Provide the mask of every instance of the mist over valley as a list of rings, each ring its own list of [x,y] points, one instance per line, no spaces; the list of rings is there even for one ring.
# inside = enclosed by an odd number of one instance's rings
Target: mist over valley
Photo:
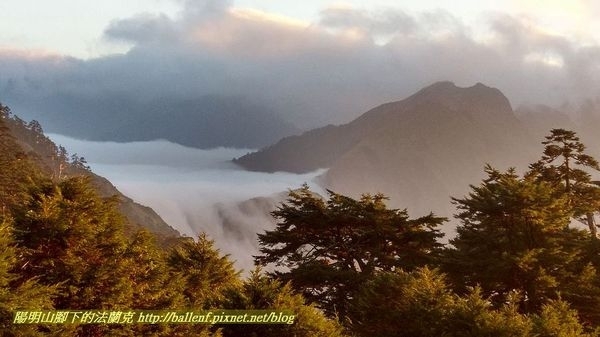
[[[176,0],[37,1],[1,0],[0,31],[0,336],[28,336],[383,337],[449,336],[600,336],[600,100],[600,2],[585,0],[561,1],[358,1]],[[220,310],[283,310],[294,315],[294,324],[182,324],[148,323],[149,311],[214,310],[214,317],[230,317]],[[81,324],[61,324],[81,312]],[[136,314],[139,321],[119,321]]]
[[[543,136],[553,128],[569,128],[581,132],[582,139],[588,142],[590,153],[600,153],[596,135],[566,115],[543,106],[521,106],[516,112],[500,90],[479,83],[470,87],[458,87],[450,81],[435,83],[400,101],[386,103],[371,109],[350,123],[336,126],[331,125],[284,138],[272,145],[259,149],[212,148],[206,150],[184,146],[165,140],[122,143],[79,140],[55,134],[50,135],[51,139],[87,159],[93,171],[109,179],[121,191],[138,202],[151,207],[168,223],[182,234],[193,237],[205,232],[246,271],[252,267],[252,255],[258,251],[257,234],[273,228],[275,220],[270,214],[286,197],[288,191],[308,183],[315,192],[325,196],[328,189],[356,198],[366,193],[373,195],[381,192],[390,198],[387,203],[390,207],[408,210],[409,214],[416,217],[433,212],[450,220],[440,228],[446,235],[444,242],[454,236],[456,210],[450,198],[464,196],[472,185],[484,178],[484,165],[489,164],[502,171],[515,166],[521,173],[541,155]]]
[[[207,150],[186,147],[163,140],[129,143],[83,141],[55,134],[49,134],[53,141],[84,157],[94,172],[108,179],[122,192],[136,201],[153,209],[170,225],[184,235],[195,238],[204,231],[224,253],[231,254],[232,259],[237,261],[237,266],[247,271],[252,269],[253,263],[252,255],[256,255],[258,244],[256,234],[274,227],[274,220],[269,213],[286,197],[288,190],[298,188],[306,182],[317,192],[325,194],[323,189],[314,181],[324,170],[300,174],[279,172],[275,173],[264,173],[247,171],[232,163],[232,159],[248,153],[250,149],[219,148]]]

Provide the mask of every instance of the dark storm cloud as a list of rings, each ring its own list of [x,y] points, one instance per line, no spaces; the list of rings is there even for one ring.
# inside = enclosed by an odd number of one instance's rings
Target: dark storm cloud
[[[181,1],[185,6],[179,17],[141,15],[113,22],[105,31],[105,39],[130,42],[134,46],[127,54],[109,56],[85,61],[59,57],[25,56],[7,51],[0,53],[0,99],[14,106],[16,111],[30,113],[50,108],[65,109],[75,104],[80,110],[89,106],[102,107],[103,102],[121,102],[123,112],[131,105],[161,97],[183,100],[207,94],[242,96],[264,105],[302,127],[312,127],[329,122],[345,122],[374,106],[387,101],[401,99],[433,81],[450,80],[460,85],[471,85],[478,82],[497,87],[504,92],[515,106],[523,102],[557,105],[567,102],[576,103],[590,97],[598,97],[600,92],[600,47],[596,45],[583,46],[565,36],[557,36],[541,31],[529,19],[498,13],[486,14],[487,34],[475,37],[472,28],[446,11],[411,13],[390,9],[369,11],[352,8],[336,7],[325,9],[317,23],[305,25],[261,12],[235,8],[229,1]]]

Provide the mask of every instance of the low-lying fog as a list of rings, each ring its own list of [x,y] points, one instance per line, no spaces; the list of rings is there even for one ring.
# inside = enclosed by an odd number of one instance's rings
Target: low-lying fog
[[[57,144],[63,145],[68,151],[84,157],[94,172],[109,179],[121,192],[140,203],[151,207],[169,224],[184,235],[195,237],[201,232],[205,232],[211,237],[222,252],[230,254],[238,267],[247,271],[252,268],[252,255],[257,253],[256,234],[273,227],[273,220],[266,209],[277,201],[269,199],[280,193],[299,187],[307,182],[315,192],[323,193],[314,180],[323,170],[305,174],[247,172],[230,162],[232,158],[241,156],[253,150],[220,148],[208,150],[190,148],[162,140],[130,143],[98,142],[79,140],[51,133],[50,138]],[[269,198],[247,203],[240,207],[240,203],[256,197],[265,197]]]

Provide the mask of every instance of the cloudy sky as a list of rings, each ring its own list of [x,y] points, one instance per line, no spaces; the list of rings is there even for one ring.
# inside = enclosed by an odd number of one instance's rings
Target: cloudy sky
[[[346,122],[378,104],[404,98],[434,81],[449,80],[466,87],[479,82],[502,89],[515,107],[524,102],[573,107],[588,99],[600,100],[600,1],[514,0],[499,1],[459,0],[451,2],[443,0],[395,1],[244,0],[228,1],[204,0],[52,0],[0,0],[0,101],[24,118],[49,119],[59,117],[66,122],[85,110],[102,113],[103,102],[114,101],[121,108],[106,117],[123,120],[113,114],[134,111],[158,98],[170,102],[187,101],[206,95],[245,97],[303,128]],[[237,203],[259,195],[268,196],[311,181],[319,172],[304,175],[252,173],[235,170],[223,162],[248,150],[216,149],[207,151],[186,148],[163,141],[127,144],[83,142],[53,134],[55,140],[87,158],[97,172],[108,177],[126,194],[158,211],[171,224],[190,236],[204,230],[245,266],[251,264],[247,252],[257,248],[254,233],[263,230],[270,220],[259,212],[252,216],[240,213]],[[223,214],[248,222],[241,239],[223,231]]]
[[[501,89],[515,106],[524,102],[574,106],[587,99],[600,97],[600,3],[593,0],[560,1],[556,0],[457,1],[425,0],[416,1],[382,0],[371,1],[203,0],[107,0],[103,1],[69,0],[42,1],[28,0],[3,0],[0,4],[0,101],[13,107],[16,112],[35,117],[47,107],[65,108],[91,97],[110,99],[121,96],[140,103],[159,96],[184,99],[209,94],[249,97],[269,107],[302,128],[347,121],[378,104],[402,98],[435,81],[450,80],[467,87],[480,82]]]

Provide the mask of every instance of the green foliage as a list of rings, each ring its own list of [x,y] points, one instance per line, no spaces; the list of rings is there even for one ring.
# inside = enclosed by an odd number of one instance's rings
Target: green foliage
[[[271,337],[286,336],[307,337],[335,337],[343,335],[341,326],[334,320],[326,318],[321,311],[310,305],[306,305],[303,296],[295,294],[289,284],[282,285],[280,281],[262,275],[260,269],[256,269],[244,283],[240,290],[229,294],[229,299],[225,306],[232,309],[259,309],[288,310],[296,315],[292,324],[276,325],[223,325],[223,333],[225,337]]]
[[[460,287],[481,286],[486,296],[493,296],[496,303],[503,303],[511,292],[517,291],[522,294],[521,309],[528,311],[539,309],[548,299],[554,298],[561,285],[568,281],[582,267],[579,260],[587,236],[579,230],[568,228],[571,213],[567,198],[557,197],[552,186],[544,182],[537,182],[530,177],[519,178],[512,169],[504,174],[488,166],[485,171],[489,175],[480,186],[472,186],[472,192],[466,198],[454,200],[459,210],[457,217],[461,222],[457,229],[457,237],[451,241],[452,247],[447,252],[446,268]]]
[[[190,239],[182,239],[169,255],[158,249],[153,237],[148,233],[141,230],[128,240],[123,234],[123,220],[117,211],[115,199],[103,199],[98,196],[85,178],[70,178],[57,183],[48,181],[35,187],[30,193],[29,202],[15,209],[15,230],[23,260],[19,264],[19,274],[21,278],[35,280],[45,287],[59,287],[49,303],[57,309],[182,309],[189,308],[198,309],[211,307],[223,301],[225,291],[239,284],[238,276],[229,260],[214,249],[213,242],[202,235],[196,243]],[[63,334],[83,336],[135,336],[139,335],[158,336],[220,336],[219,330],[205,326],[179,325],[175,326],[157,325],[83,325],[61,327]],[[34,283],[23,282],[21,288],[27,290],[29,295],[35,295]],[[38,304],[35,309],[43,307]]]
[[[164,256],[165,266],[152,271],[148,269],[141,271],[142,280],[150,277],[157,280],[148,284],[147,291],[157,299],[152,304],[154,309],[163,309],[167,308],[200,310],[222,308],[227,295],[240,287],[239,273],[235,271],[233,264],[228,255],[221,255],[218,249],[214,248],[214,242],[204,234],[200,234],[197,241],[190,238],[180,238],[173,248],[165,252]],[[188,336],[217,337],[222,336],[221,329],[204,324],[174,324],[169,326],[162,325],[137,327],[138,334],[149,335],[151,331],[161,336]],[[154,261],[161,261],[161,256],[153,257],[147,254],[144,258]],[[136,246],[143,242],[149,245],[148,238],[141,238]],[[140,252],[146,251],[144,247],[137,247]],[[150,288],[159,284],[160,290]],[[141,295],[140,299],[143,303],[145,297]]]
[[[29,187],[40,177],[40,172],[24,153],[10,133],[5,121],[5,116],[9,116],[8,109],[0,104],[0,216],[8,214],[13,206],[26,202]]]
[[[483,298],[479,288],[473,289],[463,297],[456,296],[447,286],[444,276],[436,270],[421,268],[410,273],[402,271],[381,273],[364,287],[355,302],[353,329],[359,336],[385,336],[394,337],[433,336],[479,337],[488,336],[492,337],[503,336],[528,336],[532,326],[527,317],[520,315],[509,303],[499,310],[493,309],[490,302]]]
[[[87,162],[84,157],[79,156],[76,154],[72,154],[70,163],[73,169],[80,170],[90,171],[90,167],[87,164]]]
[[[445,336],[466,337],[470,336],[473,337],[485,336],[492,337],[503,337],[532,336],[532,324],[528,316],[518,313],[516,304],[518,296],[512,294],[504,304],[497,309],[493,307],[491,302],[483,296],[480,288],[471,288],[468,293],[460,297],[455,295],[455,301],[445,327]]]
[[[185,299],[182,293],[185,287],[182,278],[171,277],[164,251],[159,249],[153,235],[143,229],[133,235],[122,257],[129,264],[129,280],[133,286],[133,290],[130,308],[150,310],[178,309],[185,307]],[[162,324],[151,325],[147,324],[136,324],[129,327],[133,336],[174,336],[181,335],[190,336],[195,335],[190,331],[180,331],[190,327],[180,326],[170,326]],[[201,329],[195,328],[194,332],[205,333],[210,336],[207,328]]]
[[[531,165],[529,175],[540,181],[552,184],[558,197],[566,196],[568,203],[573,212],[573,216],[577,218],[586,215],[580,221],[588,225],[593,238],[596,238],[597,230],[594,220],[593,213],[600,210],[600,189],[598,185],[592,183],[590,174],[585,169],[600,171],[600,167],[596,159],[584,153],[585,147],[574,132],[561,129],[552,129],[550,135],[546,137],[546,141],[541,143],[545,145],[544,154],[539,161]]]
[[[543,306],[540,314],[532,315],[523,314],[518,311],[519,296],[514,293],[507,297],[507,301],[496,308],[483,294],[480,288],[472,288],[462,296],[456,295],[447,285],[444,276],[437,271],[425,267],[409,273],[403,271],[379,273],[375,278],[367,283],[354,302],[354,306],[352,330],[359,336],[414,337],[523,337],[560,336],[585,337],[584,328],[579,322],[575,311],[571,309],[567,303],[561,300],[551,301]]]
[[[190,238],[183,238],[178,245],[174,247],[168,257],[168,264],[171,269],[173,277],[181,277],[184,281],[185,287],[183,293],[185,296],[187,303],[186,307],[200,309],[200,308],[207,309],[219,304],[224,300],[226,292],[232,288],[239,286],[239,273],[235,271],[232,260],[230,261],[228,255],[221,256],[219,250],[214,248],[214,241],[208,239],[205,234],[200,234],[197,241]]]
[[[170,271],[167,265],[166,257],[163,251],[159,250],[154,236],[145,230],[141,230],[133,235],[123,255],[124,259],[130,261],[129,279],[131,283],[135,285],[133,292],[132,302],[131,307],[138,309],[155,310],[171,308],[178,308],[185,302],[181,292],[183,285],[180,281],[179,285],[170,275]]]
[[[591,336],[600,323],[600,241],[568,226],[571,218],[584,219],[594,233],[593,213],[600,208],[600,189],[591,181],[588,169],[598,169],[598,163],[586,153],[574,132],[556,129],[546,138],[544,155],[524,177],[486,167],[487,178],[465,198],[455,199],[461,224],[449,248],[442,251],[438,240],[442,236],[436,228],[445,220],[431,215],[411,220],[405,210],[387,209],[385,195],[365,195],[359,201],[330,191],[326,201],[305,187],[291,192],[288,199],[273,214],[279,221],[275,229],[259,235],[261,254],[255,258],[258,264],[282,268],[265,277],[258,268],[243,282],[228,256],[222,256],[207,237],[177,239],[172,249],[159,249],[152,235],[142,230],[125,236],[123,219],[117,210],[117,199],[99,197],[86,178],[64,178],[67,165],[81,173],[88,170],[84,159],[74,155],[70,164],[65,148],[55,148],[49,167],[42,167],[40,159],[28,157],[10,134],[7,120],[33,142],[46,142],[41,125],[34,120],[27,124],[0,104],[0,336],[266,336],[344,336],[338,317],[344,322],[346,331],[356,336],[442,336],[446,337],[547,336]],[[14,325],[10,322],[15,309],[55,309],[284,309],[297,314],[293,325],[90,325],[72,326]],[[448,276],[424,265],[441,264]]]
[[[13,231],[9,219],[0,216],[0,335],[5,336],[41,336],[46,335],[43,331],[47,332],[52,331],[46,327],[30,326],[16,326],[12,324],[13,313],[17,310],[40,309],[53,309],[52,297],[56,294],[56,287],[40,285],[33,277],[28,279],[21,277],[15,267],[22,265],[23,261],[20,261],[18,250],[13,239]]]
[[[288,200],[272,213],[280,221],[275,229],[259,235],[261,255],[256,257],[257,264],[265,265],[272,264],[285,267],[288,271],[275,273],[277,277],[284,282],[291,281],[294,288],[302,292],[310,302],[314,302],[329,315],[342,317],[347,313],[348,302],[364,282],[376,271],[400,268],[411,269],[433,261],[434,252],[440,247],[436,240],[442,236],[435,228],[445,220],[431,215],[415,219],[409,219],[406,211],[387,209],[385,203],[386,198],[379,194],[374,196],[364,195],[359,201],[330,191],[327,202],[316,195],[305,185],[299,190],[290,192]]]
[[[542,142],[545,146],[542,158],[537,162],[531,165],[531,170],[543,181],[553,182],[555,185],[562,184],[564,191],[568,193],[583,187],[590,182],[590,174],[581,168],[590,168],[596,170],[600,170],[598,162],[592,157],[584,153],[585,147],[580,141],[575,132],[562,129],[552,129],[550,135],[546,137],[546,141]]]
[[[71,178],[56,184],[48,182],[33,192],[31,200],[15,211],[15,226],[17,239],[25,250],[26,264],[23,269],[23,273],[32,277],[38,277],[41,282],[47,285],[61,284],[61,291],[55,301],[57,309],[124,308],[129,302],[133,288],[128,280],[129,265],[121,258],[127,246],[126,240],[122,233],[123,220],[116,210],[116,201],[111,199],[106,200],[98,197],[85,178]]]
[[[434,270],[423,268],[411,273],[402,271],[378,273],[375,277],[364,285],[353,303],[350,317],[352,330],[362,336],[439,336],[443,328],[448,310],[453,303],[453,295],[446,285],[443,276]]]
[[[122,309],[129,308],[133,292],[133,285],[129,279],[130,271],[136,262],[122,257],[128,244],[123,232],[123,221],[116,209],[116,201],[112,199],[103,199],[98,196],[85,178],[72,178],[55,183],[47,181],[34,186],[26,203],[13,209],[16,238],[22,251],[23,263],[19,271],[23,278],[34,278],[43,285],[59,287],[53,301],[55,309]],[[109,331],[121,331],[122,335],[129,328],[99,325],[63,326],[63,334],[86,336],[107,335]]]
[[[568,303],[559,299],[548,303],[543,306],[541,313],[533,317],[535,336],[546,337],[563,337],[592,336],[584,333],[584,328],[580,322],[579,323],[577,312],[573,310],[569,307]]]

